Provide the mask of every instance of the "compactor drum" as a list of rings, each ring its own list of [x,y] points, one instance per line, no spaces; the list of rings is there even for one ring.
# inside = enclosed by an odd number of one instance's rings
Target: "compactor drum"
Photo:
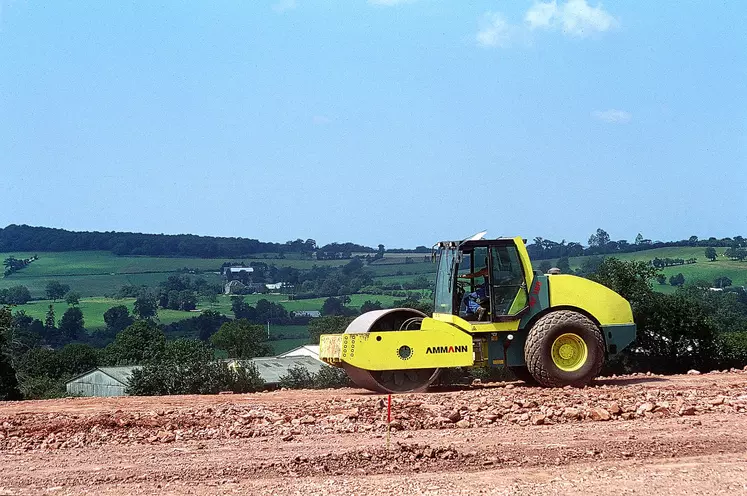
[[[429,317],[416,310],[401,308],[368,312],[355,319],[343,334],[322,335],[320,339],[320,358],[331,365],[343,367],[356,385],[373,391],[387,393],[422,392],[437,379],[442,369],[457,367],[509,367],[519,379],[549,387],[584,386],[597,376],[606,358],[619,352],[634,340],[636,330],[629,303],[610,289],[584,278],[556,273],[544,274],[533,271],[523,240],[519,238],[503,238],[487,240],[477,236],[468,240],[438,243],[433,255],[438,264],[434,301],[434,314]]]
[[[425,368],[375,371],[362,369],[348,363],[343,362],[343,367],[352,381],[359,386],[370,390],[389,393],[410,392],[416,392],[424,390],[436,380],[440,372],[439,368]],[[407,308],[396,308],[398,309],[377,310],[368,312],[358,317],[347,327],[345,334],[366,334],[374,331],[385,332],[389,330],[418,330],[426,315],[419,311]],[[398,350],[398,352],[406,353],[407,349]]]

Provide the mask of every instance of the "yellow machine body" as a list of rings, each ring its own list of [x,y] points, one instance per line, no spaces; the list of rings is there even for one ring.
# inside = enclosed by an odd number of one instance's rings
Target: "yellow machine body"
[[[524,348],[529,331],[540,318],[554,311],[571,311],[590,319],[604,339],[604,355],[615,355],[634,340],[636,329],[630,304],[618,294],[605,286],[584,278],[571,275],[534,273],[522,238],[504,238],[480,242],[464,242],[446,247],[457,253],[486,246],[490,257],[482,257],[495,278],[490,281],[491,313],[485,320],[467,319],[457,305],[465,292],[457,293],[457,277],[462,277],[460,270],[475,270],[475,255],[467,268],[459,267],[461,260],[457,255],[450,267],[443,262],[444,253],[440,256],[435,297],[435,313],[430,317],[409,309],[393,309],[370,312],[357,318],[343,334],[327,334],[320,337],[320,359],[331,365],[345,367],[349,374],[353,372],[366,387],[381,391],[396,390],[396,381],[382,384],[391,377],[377,375],[384,371],[400,371],[477,366],[497,366],[526,367]],[[420,324],[413,330],[407,326],[413,315],[414,311]],[[564,352],[571,349],[576,338],[566,336]],[[513,278],[509,284],[499,278],[506,273]],[[389,318],[397,312],[405,312],[399,320]],[[438,375],[427,375],[428,382]],[[575,366],[565,367],[571,372]]]
[[[346,363],[365,370],[389,370],[407,368],[440,368],[470,366],[474,364],[472,336],[459,328],[431,318],[425,318],[420,330],[375,332],[352,334],[323,335],[320,341],[320,359],[332,364]]]

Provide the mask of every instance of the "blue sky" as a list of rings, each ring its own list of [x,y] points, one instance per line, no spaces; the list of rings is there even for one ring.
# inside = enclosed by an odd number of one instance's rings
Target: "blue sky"
[[[637,233],[660,240],[747,234],[747,42],[747,2],[672,2],[559,0],[555,2],[411,0],[293,0],[238,2],[38,2],[0,0],[0,224],[20,223],[75,229],[242,236],[280,242],[297,238],[409,247],[463,237],[487,228],[490,234],[583,241],[599,226],[615,239],[633,239]]]

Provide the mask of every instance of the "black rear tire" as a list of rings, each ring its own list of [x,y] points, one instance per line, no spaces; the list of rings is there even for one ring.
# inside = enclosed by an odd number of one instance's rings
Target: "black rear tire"
[[[540,318],[529,331],[524,351],[528,371],[541,385],[549,387],[559,387],[568,386],[581,387],[590,383],[600,372],[604,359],[604,338],[597,325],[584,315],[570,310],[559,310],[547,314]],[[558,355],[559,342],[564,339],[585,344],[585,354],[575,353],[579,356],[576,366],[562,368],[559,364]],[[574,352],[571,350],[569,360],[574,361]]]

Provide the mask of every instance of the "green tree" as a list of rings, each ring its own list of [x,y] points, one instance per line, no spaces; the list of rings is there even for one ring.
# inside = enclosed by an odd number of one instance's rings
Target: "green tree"
[[[354,320],[354,317],[344,316],[322,316],[324,317],[315,318],[310,321],[309,326],[310,343],[315,344],[319,344],[319,336],[323,334],[339,334],[344,333],[349,324]]]
[[[205,361],[198,359],[186,362],[177,362],[170,360],[153,362],[134,370],[128,385],[128,394],[135,395],[203,394],[216,394],[223,391],[231,391],[237,393],[255,392],[264,388],[265,384],[255,365],[250,362],[232,365],[217,361]]]
[[[179,304],[178,309],[184,311],[190,311],[195,309],[197,304],[197,296],[195,292],[191,290],[183,290],[179,292]]]
[[[322,306],[321,313],[326,316],[331,315],[344,315],[345,311],[344,306],[340,298],[333,297],[328,297],[324,302]]]
[[[279,378],[279,386],[282,387],[292,389],[311,389],[313,386],[313,376],[306,368],[298,365],[293,365],[287,372]]]
[[[377,248],[377,253],[374,255],[374,259],[380,259],[384,257],[385,251],[385,247],[383,244],[379,244]]]
[[[665,275],[663,274],[658,274],[655,276],[657,281],[660,285],[666,285],[667,280]]]
[[[589,256],[591,257],[586,257],[581,261],[581,265],[579,271],[578,269],[578,274],[584,276],[597,272],[604,258],[603,256]]]
[[[5,303],[13,305],[22,305],[26,303],[31,300],[31,295],[27,287],[21,285],[9,287],[6,291]]]
[[[59,370],[57,377],[62,377],[67,378],[91,370],[99,365],[99,355],[98,350],[86,344],[74,343],[66,345],[56,352],[56,358]]]
[[[717,257],[717,253],[714,247],[707,247],[705,250],[705,257],[712,261],[715,261]]]
[[[669,281],[670,285],[675,286],[683,286],[685,282],[684,274],[680,273],[676,274],[678,275],[674,275],[669,278]]]
[[[260,325],[254,325],[245,319],[239,319],[231,322],[224,323],[216,333],[211,336],[211,342],[217,348],[225,350],[229,358],[238,358],[242,359],[251,358],[259,356],[267,356],[271,354],[271,349],[265,342],[265,333],[264,328]]]
[[[116,334],[132,324],[134,322],[134,318],[130,315],[129,310],[126,305],[118,305],[109,308],[103,315],[108,331],[116,335]]]
[[[175,340],[166,342],[164,356],[163,360],[168,361],[172,361],[176,363],[201,362],[207,362],[213,360],[214,356],[213,349],[203,341],[195,339],[189,339],[181,338]]]
[[[591,235],[588,241],[589,247],[603,247],[607,245],[610,241],[610,237],[608,233],[604,230],[600,228],[596,229],[596,233]]]
[[[606,257],[595,274],[592,274],[589,278],[606,286],[612,289],[628,300],[633,304],[648,297],[653,291],[650,281],[658,273],[656,269],[649,264],[642,261],[622,261],[613,257]]]
[[[150,320],[138,320],[117,334],[114,341],[106,348],[105,355],[107,363],[113,365],[135,365],[159,359],[163,356],[165,349],[165,336],[159,327]]]
[[[5,307],[0,310],[0,401],[7,400],[18,400],[22,398],[17,379],[15,370],[8,354],[8,346],[5,338],[13,322],[13,318],[9,308]]]
[[[65,312],[59,322],[59,329],[63,337],[68,340],[75,340],[80,338],[85,331],[84,326],[84,318],[81,310],[77,307],[70,307]]]
[[[281,304],[272,302],[265,299],[259,299],[256,304],[254,320],[248,319],[250,322],[257,323],[273,322],[278,323],[286,322],[288,318],[288,312]]]
[[[231,308],[234,315],[236,319],[247,319],[255,322],[256,317],[256,313],[255,309],[246,302],[242,296],[231,296]]]
[[[383,309],[382,303],[378,300],[375,301],[367,300],[360,306],[360,313],[362,314],[370,311]]]
[[[66,303],[70,306],[75,306],[79,305],[80,301],[80,294],[72,291],[66,294]]]
[[[12,256],[5,258],[3,264],[5,268],[5,273],[6,275],[12,272],[18,268],[22,261]]]
[[[56,321],[54,307],[52,304],[50,304],[47,311],[44,324],[46,329],[49,331],[55,328]]]
[[[204,299],[210,306],[212,309],[218,302],[218,295],[213,292],[209,292],[202,295]]]
[[[635,315],[638,331],[635,344],[630,347],[638,362],[638,368],[657,372],[684,372],[692,368],[708,370],[719,362],[718,345],[718,334],[708,310],[702,301],[687,294],[679,292],[673,295],[653,293],[646,298],[637,302]]]
[[[556,266],[559,270],[560,268],[561,273],[566,274],[570,274],[571,270],[568,257],[562,257],[557,261]]]
[[[543,274],[547,274],[552,267],[551,261],[547,260],[542,260],[539,265],[539,269]]]
[[[285,374],[280,377],[279,386],[291,389],[317,389],[336,388],[350,386],[351,382],[344,370],[338,368],[325,365],[316,373],[309,372],[305,367],[295,365]]]
[[[8,347],[7,351],[10,353],[15,365],[16,358],[21,354],[32,348],[39,346],[41,341],[41,337],[45,334],[42,322],[27,315],[23,310],[19,310],[13,316],[12,324],[6,333],[6,339]]]
[[[60,283],[59,281],[54,280],[48,282],[46,286],[45,292],[48,299],[55,301],[62,298],[70,291],[70,287],[68,285]]]
[[[157,317],[157,312],[158,308],[155,296],[150,294],[144,294],[136,298],[133,309],[133,313],[140,319],[151,319]]]
[[[408,297],[402,300],[396,300],[392,303],[394,308],[409,308],[421,311],[427,315],[432,315],[434,310],[433,300],[419,300],[412,297]]]
[[[723,276],[715,279],[714,284],[713,282],[714,287],[719,288],[725,288],[732,285],[733,281],[729,278],[725,276]]]

